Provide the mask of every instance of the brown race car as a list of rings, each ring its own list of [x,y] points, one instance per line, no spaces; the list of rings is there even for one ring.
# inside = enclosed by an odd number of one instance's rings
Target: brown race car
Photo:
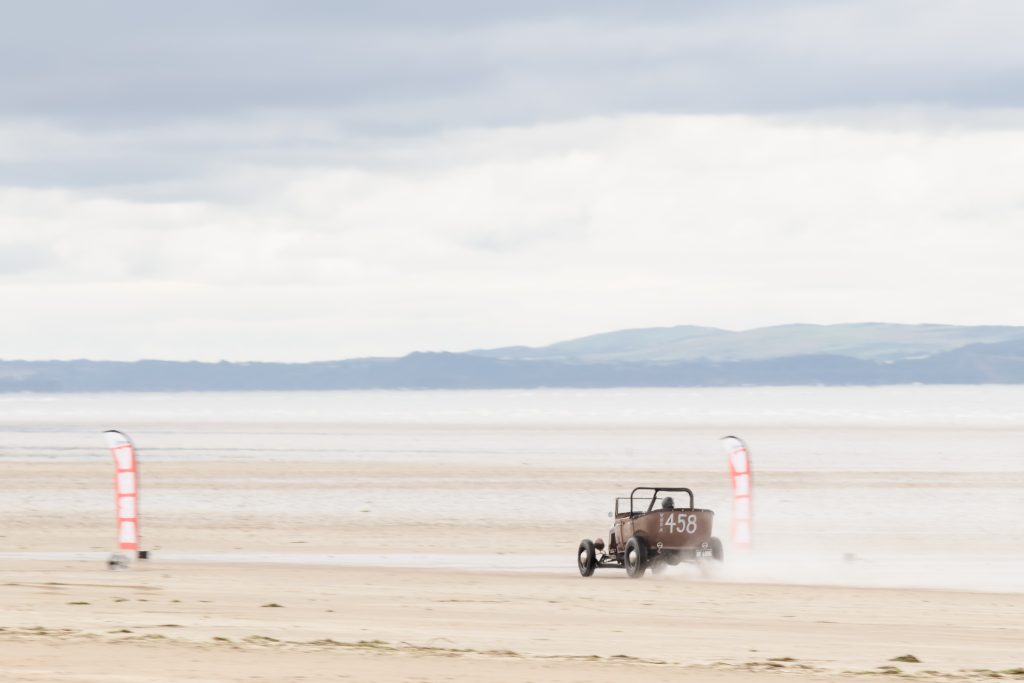
[[[722,542],[712,535],[714,511],[694,508],[694,496],[690,489],[681,487],[637,487],[626,497],[616,498],[614,520],[607,547],[600,538],[595,541],[586,538],[580,542],[577,557],[579,570],[582,576],[591,576],[598,567],[624,568],[630,578],[641,578],[649,566],[656,574],[667,566],[687,562],[724,561]],[[678,507],[669,493],[685,493],[688,497],[688,507]]]

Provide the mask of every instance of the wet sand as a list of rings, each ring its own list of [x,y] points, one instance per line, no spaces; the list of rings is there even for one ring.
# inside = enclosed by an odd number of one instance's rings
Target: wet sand
[[[267,461],[238,462],[215,459],[143,462],[142,531],[145,547],[172,552],[413,553],[564,555],[570,561],[578,539],[607,534],[607,514],[615,500],[639,483],[685,484],[695,490],[697,505],[717,510],[716,527],[728,546],[729,483],[723,470],[673,469],[637,466],[580,468],[458,463]],[[757,482],[760,550],[772,552],[821,552],[837,558],[843,555],[933,554],[954,561],[970,555],[1022,555],[1024,527],[1015,522],[1024,511],[1018,496],[1024,489],[1023,472],[973,472],[853,471],[758,471]],[[0,551],[106,551],[111,548],[113,504],[112,473],[100,448],[94,462],[3,462],[0,515]],[[989,517],[961,513],[964,499]],[[971,553],[952,552],[969,544]],[[1003,507],[993,507],[997,495]]]

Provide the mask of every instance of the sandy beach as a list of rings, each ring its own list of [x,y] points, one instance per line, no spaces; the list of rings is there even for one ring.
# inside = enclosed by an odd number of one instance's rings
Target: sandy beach
[[[586,581],[570,574],[480,572],[404,569],[374,569],[151,562],[123,572],[105,572],[89,562],[5,562],[0,570],[0,604],[4,621],[0,635],[0,679],[13,682],[176,681],[407,680],[608,681],[646,674],[669,680],[741,681],[764,675],[814,681],[849,676],[896,674],[929,680],[991,680],[999,670],[1005,678],[1021,677],[1024,596],[936,591],[724,584],[667,577],[634,582],[611,572]],[[921,663],[892,661],[910,653]]]
[[[808,409],[768,426],[754,397],[743,432],[756,447],[758,535],[753,553],[736,553],[728,539],[729,484],[715,439],[720,427],[675,425],[658,413],[666,397],[642,392],[628,395],[371,396],[380,403],[420,402],[386,423],[339,417],[364,408],[366,396],[317,396],[316,410],[254,423],[250,414],[295,406],[291,396],[145,397],[134,423],[126,423],[142,453],[142,537],[153,558],[120,572],[104,568],[114,540],[112,465],[98,433],[114,413],[131,409],[124,397],[22,399],[7,406],[21,421],[0,422],[0,682],[139,683],[266,681],[616,681],[645,675],[664,680],[745,681],[758,678],[822,681],[900,676],[926,681],[1024,679],[1024,598],[1019,517],[1024,479],[1014,451],[1024,434],[999,415],[959,426],[944,415],[877,420],[898,410],[848,393],[807,397],[806,405],[839,400],[824,422]],[[684,566],[636,581],[615,569],[580,578],[573,553],[580,538],[604,535],[613,497],[650,482],[692,486],[699,504],[719,511],[715,524],[726,541],[726,564],[709,575]],[[481,421],[472,413],[483,400],[525,406],[505,422]],[[580,401],[592,401],[585,420],[549,422],[565,405],[584,414]],[[710,396],[739,411],[750,393]],[[609,412],[647,400],[651,413]],[[228,422],[221,404],[246,413]],[[773,407],[793,399],[766,394]],[[997,459],[977,458],[980,443]]]
[[[898,674],[932,680],[990,680],[995,676],[1024,678],[1024,595],[1017,593],[770,584],[739,574],[705,577],[683,568],[636,582],[611,569],[584,580],[574,571],[574,541],[601,526],[553,519],[547,524],[511,519],[499,524],[486,515],[432,524],[426,503],[421,518],[403,521],[378,512],[317,517],[227,511],[211,516],[184,509],[174,516],[152,515],[143,533],[155,557],[121,572],[103,569],[111,522],[103,516],[60,514],[27,516],[5,511],[0,571],[0,680],[13,682],[107,682],[363,680],[412,681],[609,681],[646,674],[669,680],[741,681],[764,675],[814,681],[850,676]],[[409,482],[445,478],[453,495],[471,492],[480,481],[512,481],[510,470],[469,465],[444,472],[395,464],[344,468],[348,477],[374,479],[398,497],[411,495]],[[258,498],[294,488],[293,495],[329,484],[339,468],[321,463],[250,463],[246,468],[249,495]],[[4,468],[8,488],[74,490],[108,485],[105,474],[84,463],[22,463]],[[147,468],[151,488],[190,485],[196,492],[230,490],[233,468],[221,462],[156,462]],[[551,469],[536,485],[552,494],[581,480],[580,472]],[[586,488],[615,487],[615,474],[599,472],[583,478]],[[479,569],[460,567],[468,558],[489,558]],[[60,554],[70,548],[89,555],[76,561]],[[792,576],[801,577],[800,557],[793,557]],[[910,653],[921,663],[892,661]],[[668,472],[644,473],[660,481]]]

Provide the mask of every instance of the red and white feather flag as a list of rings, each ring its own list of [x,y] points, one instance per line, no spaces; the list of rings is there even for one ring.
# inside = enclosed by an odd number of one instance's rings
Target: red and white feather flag
[[[738,548],[749,549],[752,545],[752,481],[751,460],[749,451],[743,440],[734,436],[729,436],[722,439],[723,445],[728,455],[733,494],[732,527],[733,545]]]
[[[117,530],[117,541],[120,549],[138,551],[140,547],[139,501],[139,480],[138,465],[135,448],[130,438],[121,432],[114,430],[104,432],[113,456],[115,467],[115,503]]]

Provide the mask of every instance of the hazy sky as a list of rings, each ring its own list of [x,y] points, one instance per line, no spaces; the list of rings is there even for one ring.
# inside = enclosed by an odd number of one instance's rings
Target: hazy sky
[[[1024,4],[1016,0],[644,2],[174,2],[0,2],[0,301],[4,315],[0,358],[306,360],[550,342],[625,327],[697,324],[739,329],[780,323],[869,321],[1024,324],[1024,48]]]

